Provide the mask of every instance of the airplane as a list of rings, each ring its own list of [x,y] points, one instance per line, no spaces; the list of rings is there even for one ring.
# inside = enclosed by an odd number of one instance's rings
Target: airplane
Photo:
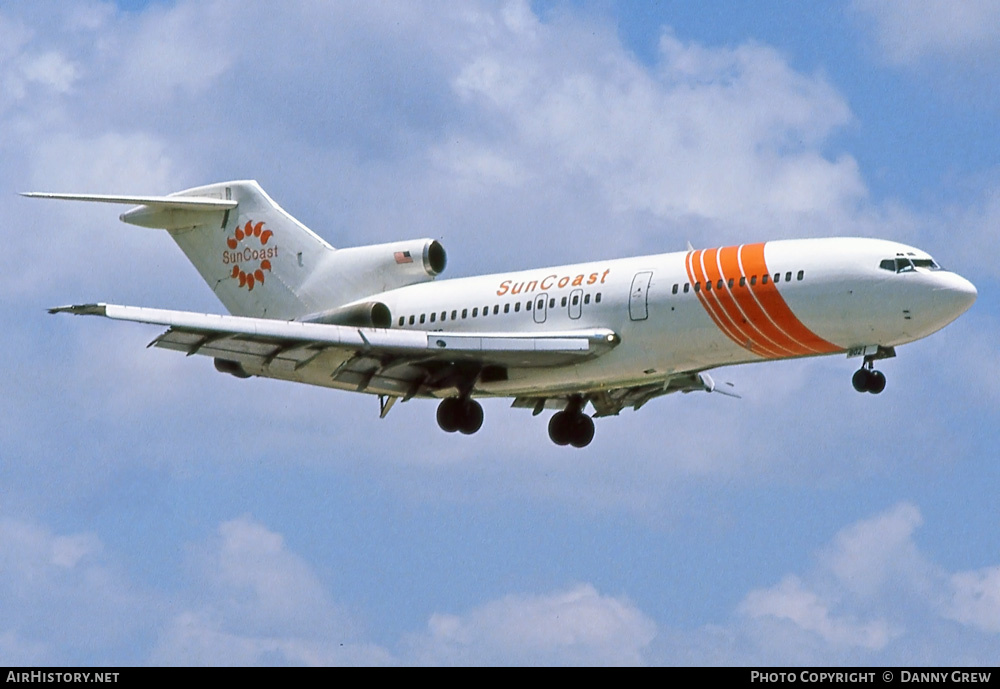
[[[856,391],[879,394],[887,384],[874,362],[895,356],[895,348],[935,333],[970,308],[977,296],[975,286],[919,249],[891,241],[861,238],[822,238],[770,241],[677,252],[437,281],[447,264],[445,249],[437,239],[419,239],[337,250],[278,206],[255,181],[243,180],[200,186],[164,196],[124,196],[30,192],[24,196],[132,205],[119,219],[132,225],[167,230],[229,312],[229,316],[99,303],[54,307],[49,312],[91,315],[168,327],[149,345],[213,358],[216,370],[240,378],[265,377],[377,395],[382,419],[398,399],[437,398],[437,423],[443,431],[473,434],[483,426],[483,410],[476,398],[513,398],[512,407],[556,411],[548,421],[548,437],[559,446],[585,447],[594,439],[594,418],[611,416],[669,393],[703,391],[738,397],[730,384],[717,384],[708,371],[726,365],[836,354],[861,359],[851,381]]]

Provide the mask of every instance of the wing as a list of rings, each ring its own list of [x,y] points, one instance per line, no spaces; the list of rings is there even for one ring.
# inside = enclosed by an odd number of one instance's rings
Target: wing
[[[243,377],[256,375],[369,392],[408,399],[414,396],[447,396],[456,390],[463,394],[471,393],[477,384],[505,380],[508,368],[555,367],[592,359],[614,348],[621,340],[612,330],[602,328],[543,333],[465,332],[437,332],[357,327],[196,313],[104,304],[90,304],[52,308],[49,313],[69,313],[166,326],[170,326],[149,345],[215,358],[217,369]]]

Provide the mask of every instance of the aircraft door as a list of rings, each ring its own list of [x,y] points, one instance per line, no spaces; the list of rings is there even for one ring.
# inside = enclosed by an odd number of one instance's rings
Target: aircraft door
[[[583,289],[576,289],[571,292],[569,297],[568,314],[571,319],[579,319],[582,313]]]
[[[533,312],[533,318],[536,323],[544,323],[547,317],[548,297],[546,293],[541,293],[535,297],[535,302]]]
[[[631,320],[636,321],[648,319],[648,310],[647,305],[648,291],[652,275],[652,271],[638,272],[634,277],[632,284],[629,301],[629,313]]]

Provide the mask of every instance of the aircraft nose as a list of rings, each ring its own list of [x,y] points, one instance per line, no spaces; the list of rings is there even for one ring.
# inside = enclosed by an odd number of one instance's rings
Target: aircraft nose
[[[978,293],[974,285],[969,281],[961,276],[954,273],[943,273],[939,276],[939,284],[936,290],[938,298],[946,304],[953,317],[957,317],[969,309],[976,300]]]
[[[976,290],[976,286],[961,276],[954,273],[949,273],[947,283],[944,288],[948,293],[948,297],[954,305],[955,309],[959,314],[964,313],[975,303],[976,297],[980,294]]]

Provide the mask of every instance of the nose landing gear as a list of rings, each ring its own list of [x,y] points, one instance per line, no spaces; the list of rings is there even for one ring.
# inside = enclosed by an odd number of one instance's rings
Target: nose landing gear
[[[874,394],[879,394],[885,389],[886,383],[886,379],[883,373],[873,368],[874,365],[872,361],[866,359],[865,363],[860,369],[856,371],[852,377],[852,384],[855,390],[862,393],[867,392]]]

